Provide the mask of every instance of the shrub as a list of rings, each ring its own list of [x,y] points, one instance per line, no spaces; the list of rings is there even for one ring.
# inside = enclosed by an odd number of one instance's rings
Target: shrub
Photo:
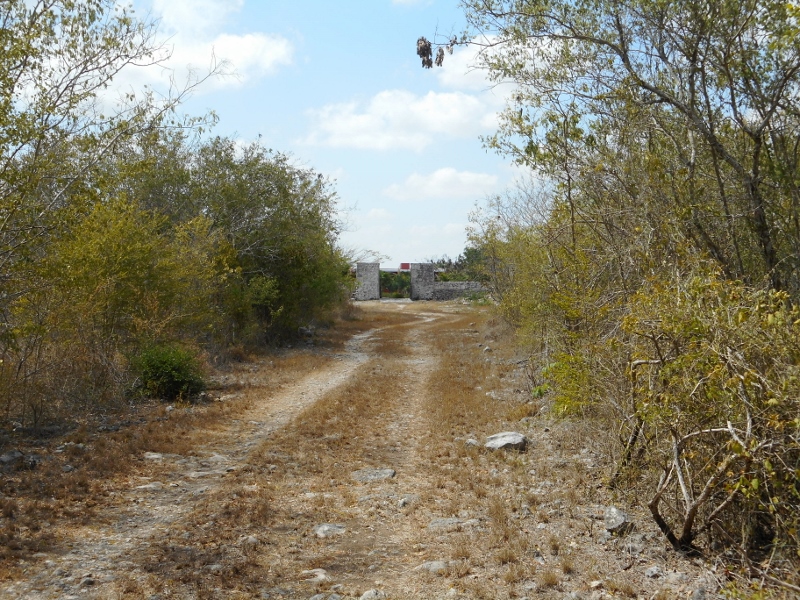
[[[175,400],[186,399],[202,391],[205,387],[199,362],[193,353],[174,345],[164,344],[150,346],[143,350],[134,362],[135,367],[139,373],[139,382],[140,388],[144,394],[165,400]]]

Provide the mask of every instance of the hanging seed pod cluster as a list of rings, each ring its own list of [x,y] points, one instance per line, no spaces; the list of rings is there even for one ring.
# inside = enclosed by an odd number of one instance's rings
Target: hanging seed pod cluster
[[[418,39],[417,44],[417,54],[421,59],[423,68],[432,68],[433,64],[432,59],[432,46],[430,41],[429,41],[423,36]]]
[[[417,44],[417,54],[421,59],[423,68],[432,68],[434,63],[433,56],[433,48],[432,43],[423,36],[418,39]],[[448,53],[452,55],[454,46],[458,43],[457,39],[454,35],[447,44],[440,45],[437,50],[435,61],[436,66],[441,67],[443,64],[446,48]]]

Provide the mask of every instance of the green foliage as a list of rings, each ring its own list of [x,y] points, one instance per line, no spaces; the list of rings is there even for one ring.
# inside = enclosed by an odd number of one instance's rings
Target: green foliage
[[[493,199],[473,216],[472,246],[482,251],[482,267],[502,315],[516,327],[536,369],[532,378],[558,414],[589,414],[613,434],[611,483],[646,499],[654,519],[672,545],[681,550],[725,548],[737,551],[748,570],[797,582],[799,493],[798,396],[800,275],[799,130],[800,43],[796,34],[796,9],[777,1],[675,3],[586,1],[523,2],[469,0],[463,4],[472,27],[496,42],[481,58],[491,77],[518,83],[497,133],[485,142],[531,170],[533,184],[503,198]]]
[[[382,271],[380,273],[380,285],[382,296],[393,298],[406,298],[410,297],[411,283],[410,273],[401,272],[393,273]]]
[[[767,544],[781,551],[800,547],[797,533],[800,498],[797,475],[800,464],[800,444],[797,439],[800,384],[798,377],[800,309],[790,304],[786,292],[751,290],[739,283],[726,281],[713,272],[700,271],[666,286],[654,281],[632,298],[630,315],[624,320],[623,329],[632,335],[630,343],[638,413],[649,435],[671,439],[669,443],[648,449],[666,472],[673,472],[675,481],[665,480],[661,486],[677,485],[688,488],[685,515],[673,517],[685,534],[684,544],[692,541],[696,533],[685,520],[689,508],[705,493],[697,519],[708,519],[695,528],[703,532],[716,527],[746,547],[759,548]],[[759,515],[742,529],[735,517],[742,514]]]
[[[238,279],[225,292],[237,306],[253,291],[251,280],[270,282],[269,295],[255,301],[252,315],[258,326],[253,328],[240,321],[237,330],[249,329],[252,341],[277,340],[293,335],[299,326],[320,317],[346,299],[349,287],[349,266],[334,242],[339,228],[335,215],[335,196],[327,182],[314,172],[293,167],[287,157],[270,151],[255,143],[240,152],[232,139],[215,138],[198,149],[192,171],[196,174],[191,183],[192,203],[213,223],[213,229],[223,235],[233,252],[233,264]]]
[[[114,107],[98,97],[122,68],[157,63],[163,52],[155,43],[155,23],[139,20],[112,0],[27,2],[13,0],[0,3],[0,185],[0,405],[4,417],[30,423],[120,402],[134,375],[127,357],[150,353],[156,340],[170,340],[221,355],[227,345],[264,344],[290,338],[299,328],[336,310],[349,297],[349,268],[337,244],[336,196],[329,183],[309,169],[297,168],[290,158],[255,144],[242,149],[230,138],[201,139],[201,126],[214,118],[176,118],[173,112],[183,93],[155,100],[147,90],[129,93]],[[191,393],[196,389],[194,374],[175,372],[177,390],[157,387],[159,394]],[[159,368],[170,373],[169,358],[179,367],[184,359],[176,349]]]
[[[148,396],[168,401],[181,400],[187,400],[203,390],[205,386],[199,361],[193,353],[174,345],[158,344],[143,349],[133,362],[134,367],[139,374],[139,385],[142,392]]]
[[[474,281],[483,283],[487,281],[487,278],[484,266],[484,258],[483,249],[480,247],[467,246],[462,254],[459,255],[455,260],[451,259],[446,255],[437,259],[432,259],[427,262],[432,262],[437,270],[437,279],[440,281]]]

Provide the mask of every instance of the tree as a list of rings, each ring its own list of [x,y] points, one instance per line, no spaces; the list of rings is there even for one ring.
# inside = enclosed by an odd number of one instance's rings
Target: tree
[[[0,167],[0,269],[3,273],[4,299],[22,292],[22,287],[10,281],[14,268],[57,223],[56,212],[65,206],[71,190],[81,186],[81,179],[100,159],[128,137],[155,127],[167,125],[172,112],[188,89],[169,97],[156,98],[152,92],[124,94],[116,101],[110,97],[110,83],[125,68],[155,64],[167,56],[155,40],[155,23],[136,19],[130,10],[111,0],[90,0],[79,2],[68,0],[7,0],[0,5]],[[71,194],[72,201],[80,196]]]
[[[800,76],[800,48],[792,6],[782,2],[708,0],[694,4],[641,1],[520,2],[515,0],[468,0],[464,3],[469,23],[492,41],[493,51],[482,53],[482,64],[497,81],[510,79],[520,84],[513,103],[505,113],[502,131],[491,142],[526,163],[539,164],[542,134],[562,126],[562,118],[551,119],[564,106],[589,129],[595,128],[597,133],[585,142],[602,140],[603,125],[619,126],[620,105],[631,105],[647,115],[653,133],[665,135],[680,163],[679,177],[687,187],[685,205],[695,228],[693,236],[729,273],[755,281],[766,275],[774,288],[798,288],[796,278],[800,230],[797,223],[796,148],[788,142],[796,130]],[[747,264],[735,254],[751,250],[759,262]],[[715,231],[703,221],[705,216],[724,225]]]
[[[325,179],[313,171],[294,167],[287,156],[273,152],[256,143],[239,149],[232,139],[216,138],[200,146],[192,166],[192,202],[197,213],[207,216],[235,253],[234,265],[242,286],[240,299],[244,302],[240,329],[250,316],[248,305],[255,306],[260,323],[260,335],[278,339],[293,335],[298,327],[319,316],[346,297],[349,266],[335,243],[340,227],[336,217],[336,196]],[[261,290],[259,302],[247,300],[254,284]]]
[[[699,3],[589,0],[567,1],[465,0],[469,23],[489,40],[479,60],[495,80],[517,83],[498,130],[486,143],[533,170],[537,188],[493,200],[487,212],[477,215],[472,243],[484,250],[485,264],[501,310],[529,342],[538,393],[546,393],[556,412],[591,414],[615,434],[613,485],[646,493],[653,518],[676,550],[695,551],[703,544],[736,549],[749,574],[762,575],[796,591],[798,472],[796,369],[795,315],[800,298],[797,134],[799,126],[800,52],[795,8],[780,2],[708,0]]]

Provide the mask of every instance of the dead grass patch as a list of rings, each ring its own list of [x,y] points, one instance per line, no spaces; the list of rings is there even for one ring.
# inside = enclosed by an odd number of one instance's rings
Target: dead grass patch
[[[247,363],[229,366],[215,377],[211,386],[213,395],[227,397],[225,401],[193,405],[180,405],[170,412],[165,405],[155,403],[137,406],[85,422],[68,434],[46,440],[13,439],[15,446],[24,452],[44,456],[34,469],[9,472],[0,481],[0,515],[0,577],[11,576],[14,561],[24,558],[29,559],[33,553],[53,550],[62,542],[70,527],[90,522],[109,497],[107,491],[132,474],[151,476],[158,472],[158,464],[141,462],[140,456],[147,451],[186,455],[224,429],[229,421],[249,408],[253,395],[269,393],[297,378],[298,374],[325,364],[331,358],[308,352],[258,356],[258,365]],[[249,514],[262,521],[266,520],[266,503],[262,499],[246,509]],[[332,336],[331,347],[344,342]]]
[[[605,587],[610,591],[617,594],[631,598],[637,598],[637,593],[634,587],[627,581],[620,579],[610,579],[605,582]]]
[[[553,588],[558,586],[561,581],[559,574],[553,570],[548,568],[538,572],[537,581],[540,588]]]
[[[518,583],[528,578],[531,573],[530,567],[523,564],[516,563],[514,564],[510,564],[503,574],[502,578],[505,583],[511,585]]]

